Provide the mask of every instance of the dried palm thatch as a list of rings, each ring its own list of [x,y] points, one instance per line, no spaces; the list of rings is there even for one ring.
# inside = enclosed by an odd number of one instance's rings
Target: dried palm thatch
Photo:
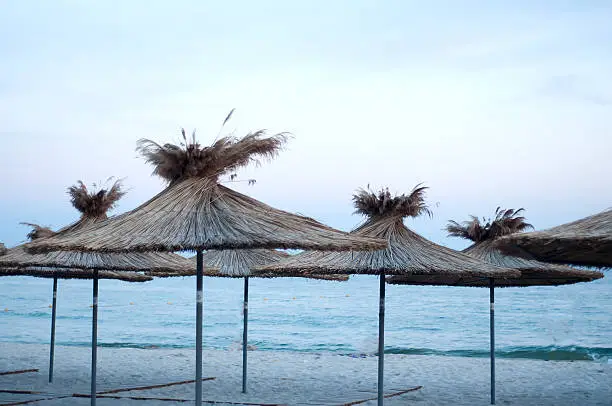
[[[2,256],[6,254],[7,250],[4,244],[2,243],[0,243],[0,256]]]
[[[567,266],[550,264],[538,261],[525,251],[517,249],[512,256],[502,252],[496,247],[496,241],[486,241],[473,245],[462,252],[479,259],[502,267],[520,270],[521,276],[517,278],[494,279],[494,287],[556,286],[591,281],[602,278],[603,274],[599,272],[575,269]],[[387,283],[394,284],[459,286],[474,287],[490,287],[489,278],[473,277],[462,277],[449,275],[441,276],[416,275],[406,276],[399,275],[387,278]]]
[[[527,223],[525,217],[520,215],[524,211],[523,207],[517,210],[511,209],[502,209],[497,206],[494,219],[483,219],[482,224],[477,216],[470,216],[471,220],[461,223],[451,220],[447,226],[447,230],[450,236],[458,237],[470,240],[477,243],[489,240],[506,235],[533,229],[533,225]]]
[[[43,227],[37,224],[24,222],[20,224],[26,225],[32,227],[32,230],[27,234],[27,238],[32,241],[37,239],[49,237],[56,234],[54,231],[47,227]]]
[[[251,275],[251,269],[256,267],[274,263],[289,257],[287,253],[275,250],[263,249],[252,249],[250,250],[229,250],[215,251],[213,250],[203,253],[203,275],[210,277],[219,277],[240,278],[248,276],[254,276],[260,278],[273,277],[273,274],[265,274]],[[195,256],[190,259],[193,261],[193,269],[188,271],[170,272],[149,271],[145,274],[157,277],[192,276],[196,274],[195,264]],[[348,280],[348,276],[344,275],[327,275],[305,274],[299,276],[307,278],[335,281],[344,281]]]
[[[460,223],[451,220],[447,226],[448,235],[472,240],[474,244],[461,252],[478,259],[497,266],[519,270],[522,276],[516,278],[494,279],[494,287],[543,286],[553,286],[593,281],[604,276],[598,272],[579,270],[563,265],[555,265],[538,261],[522,249],[516,248],[511,252],[502,253],[496,246],[496,241],[501,237],[534,227],[521,215],[524,209],[507,209],[503,210],[497,207],[494,219],[485,219],[481,222],[477,217],[471,216],[471,220]],[[430,277],[418,275],[396,276],[388,278],[387,282],[393,284],[434,285],[441,285],[490,287],[489,278],[460,277],[450,276]]]
[[[218,184],[219,176],[261,159],[269,159],[275,156],[286,140],[284,133],[265,138],[265,131],[257,131],[242,138],[228,137],[222,138],[209,147],[201,147],[194,137],[181,146],[170,144],[160,145],[148,140],[140,140],[138,148],[148,162],[154,166],[154,172],[169,182],[169,187],[139,207],[127,213],[67,235],[56,235],[31,246],[32,251],[65,250],[111,252],[124,251],[162,251],[276,248],[319,249],[323,250],[378,249],[385,247],[384,241],[352,235],[328,227],[312,219],[278,210]]]
[[[428,188],[419,183],[408,195],[403,194],[401,195],[392,196],[388,188],[383,189],[377,193],[372,192],[364,189],[359,189],[357,193],[353,196],[353,202],[356,209],[355,214],[360,214],[368,217],[372,219],[379,217],[417,217],[424,214],[431,216],[432,214],[425,201],[425,193]]]
[[[86,270],[91,274],[91,270],[95,269],[102,270],[137,271],[157,270],[161,271],[188,270],[192,268],[189,261],[175,253],[123,253],[119,254],[97,253],[85,253],[73,251],[55,251],[39,254],[33,254],[27,251],[27,243],[11,249],[0,260],[0,266],[30,269],[32,267],[45,267],[70,268]],[[89,192],[84,184],[79,181],[77,185],[68,189],[72,204],[81,214],[80,220],[57,232],[35,224],[23,223],[34,228],[27,236],[33,241],[45,240],[53,236],[59,236],[69,234],[106,218],[106,213],[100,210],[113,207],[119,198],[124,195],[120,182],[115,182],[110,189]]]
[[[68,192],[71,197],[71,204],[81,213],[83,217],[90,218],[106,218],[108,211],[115,207],[116,204],[125,193],[122,189],[121,180],[116,180],[109,189],[105,189],[89,191],[87,187],[82,181],[78,181],[77,185],[69,187]]]
[[[510,252],[516,247],[520,247],[534,256],[537,260],[555,263],[606,268],[612,268],[612,207],[600,213],[582,219],[545,230],[510,235],[502,238],[498,241],[498,246],[504,251]]]
[[[151,270],[164,271],[187,271],[191,269],[191,263],[181,256],[173,253],[84,253],[73,251],[54,251],[42,254],[32,254],[28,252],[25,244],[7,250],[7,254],[0,258],[0,266],[18,267],[27,269],[31,267],[50,267],[80,269],[87,269],[90,274],[92,269],[105,270],[134,271],[147,271]]]
[[[189,178],[206,178],[217,181],[220,176],[252,163],[259,164],[259,159],[265,159],[270,160],[278,154],[287,139],[287,134],[281,133],[265,138],[265,129],[250,133],[240,139],[229,136],[221,138],[208,147],[203,147],[197,142],[194,131],[190,140],[188,140],[183,129],[182,134],[184,142],[179,146],[168,143],[161,145],[153,141],[146,139],[139,140],[137,150],[142,154],[146,161],[154,166],[154,174],[160,176],[171,184]]]
[[[280,251],[268,249],[253,249],[251,250],[236,250],[208,251],[203,254],[203,262],[207,270],[214,270],[223,275],[240,277],[249,276],[253,267],[277,262],[282,259],[288,257],[288,254]],[[195,269],[195,257],[193,261]]]
[[[385,240],[389,243],[386,249],[371,252],[329,253],[318,251],[304,252],[272,265],[257,268],[255,272],[274,273],[278,275],[298,275],[304,271],[317,273],[364,274],[427,275],[447,275],[494,278],[516,277],[520,275],[518,271],[496,267],[474,258],[426,240],[406,227],[403,222],[403,217],[408,216],[414,217],[429,213],[424,200],[425,187],[419,185],[408,195],[391,197],[387,189],[377,194],[360,189],[353,199],[357,212],[368,216],[366,222],[351,233],[358,236],[366,236]]]
[[[0,276],[30,276],[44,278],[73,279],[92,279],[92,271],[66,268],[27,267],[29,268],[0,268]],[[135,272],[109,271],[99,271],[98,276],[99,279],[108,279],[125,281],[130,282],[143,282],[150,281],[154,278],[150,276]]]

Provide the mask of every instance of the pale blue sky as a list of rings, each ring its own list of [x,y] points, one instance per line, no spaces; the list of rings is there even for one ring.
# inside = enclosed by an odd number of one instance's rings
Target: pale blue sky
[[[58,227],[77,219],[64,191],[79,178],[88,183],[112,176],[124,177],[130,190],[117,211],[132,209],[163,187],[134,151],[136,140],[144,136],[159,141],[177,141],[180,126],[197,129],[201,143],[207,143],[216,136],[221,122],[232,106],[238,108],[229,128],[239,134],[257,128],[292,132],[295,136],[281,156],[270,164],[241,172],[241,178],[257,177],[256,186],[234,185],[238,189],[279,208],[307,214],[338,228],[349,229],[361,220],[351,214],[351,193],[360,186],[389,186],[393,191],[407,192],[419,181],[430,185],[429,199],[434,207],[434,218],[411,221],[415,230],[437,242],[459,249],[468,243],[447,239],[442,229],[447,220],[491,214],[496,206],[527,208],[527,216],[537,227],[546,227],[578,218],[612,206],[612,80],[612,4],[608,1],[315,1],[301,2],[275,1],[16,1],[0,0],[0,164],[3,181],[0,208],[0,240],[10,245],[23,241],[27,229],[17,223],[23,220]]]

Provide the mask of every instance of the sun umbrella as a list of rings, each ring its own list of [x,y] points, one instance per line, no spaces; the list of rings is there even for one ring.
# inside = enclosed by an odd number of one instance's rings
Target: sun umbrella
[[[239,250],[225,250],[221,251],[215,250],[204,252],[202,256],[205,267],[203,270],[203,276],[216,277],[243,278],[244,282],[243,305],[243,326],[242,349],[243,360],[242,381],[242,393],[247,393],[247,358],[248,312],[249,278],[251,275],[251,269],[255,267],[271,264],[277,262],[282,259],[289,257],[287,253],[275,250],[265,249],[243,249]],[[189,276],[195,275],[195,265],[194,270],[187,272],[162,272],[156,271],[146,272],[147,275],[158,277]],[[348,276],[344,275],[303,275],[308,278],[340,281],[344,281],[348,280]],[[254,277],[272,277],[275,275],[265,275],[261,274]]]
[[[58,268],[54,271],[58,276],[61,270],[75,268],[89,274],[93,282],[92,333],[92,396],[95,396],[95,380],[97,369],[97,326],[98,304],[98,281],[101,271],[117,270],[124,271],[137,271],[154,270],[165,271],[190,269],[191,265],[188,260],[176,254],[170,253],[97,253],[63,252],[30,253],[26,247],[34,242],[13,248],[0,258],[0,266],[5,267],[33,269],[49,269]],[[51,238],[64,236],[106,219],[108,210],[112,209],[124,194],[120,181],[115,181],[110,188],[89,191],[83,182],[79,181],[77,185],[73,186],[68,189],[72,205],[82,214],[78,221],[56,232],[46,228],[31,224],[35,229],[27,236],[34,241],[43,241]],[[52,327],[55,323],[55,310],[53,310],[52,319]],[[56,294],[56,279],[54,279],[54,297]],[[53,357],[54,346],[52,344],[51,349]]]
[[[65,237],[53,237],[32,249],[39,250],[65,249],[81,251],[166,251],[195,250],[197,254],[196,301],[196,405],[201,405],[202,397],[201,373],[202,369],[202,250],[209,249],[287,248],[332,250],[379,249],[385,247],[385,242],[377,239],[353,236],[326,226],[312,219],[279,210],[218,184],[219,177],[251,163],[258,163],[257,158],[274,158],[286,140],[284,133],[266,138],[264,131],[258,131],[239,138],[229,136],[220,138],[207,148],[196,142],[195,133],[189,141],[183,132],[184,144],[180,146],[170,144],[160,145],[149,140],[140,140],[138,148],[148,162],[154,166],[154,174],[159,175],[170,184],[166,189],[136,209]]]
[[[504,250],[513,250],[512,246],[517,246],[525,250],[541,261],[581,266],[605,268],[612,268],[612,208],[582,219],[545,230],[526,233],[513,234],[500,239],[497,244]]]
[[[259,268],[256,272],[277,272],[283,275],[295,275],[305,271],[320,273],[365,274],[380,275],[379,327],[378,404],[382,405],[384,401],[383,383],[384,353],[385,275],[449,275],[471,277],[501,278],[518,276],[520,272],[491,266],[481,261],[427,240],[406,227],[403,221],[404,217],[414,217],[430,213],[424,199],[425,187],[418,184],[409,195],[392,196],[387,188],[377,194],[361,189],[353,198],[357,213],[367,216],[365,223],[352,232],[353,235],[380,238],[388,240],[388,248],[379,251],[345,253],[305,252],[275,264]]]
[[[538,261],[522,249],[514,248],[511,256],[500,251],[496,246],[496,242],[500,237],[525,230],[532,227],[521,214],[524,209],[512,210],[514,209],[501,210],[498,206],[493,220],[485,220],[481,223],[479,218],[472,216],[471,220],[460,224],[452,220],[447,227],[450,236],[460,237],[471,240],[475,243],[461,252],[493,265],[517,270],[521,273],[519,277],[506,278],[502,279],[471,277],[418,275],[402,276],[395,276],[388,278],[387,282],[393,284],[416,285],[435,285],[489,287],[490,293],[490,347],[491,369],[491,404],[495,404],[495,343],[494,320],[494,287],[545,286],[552,286],[592,281],[604,276],[599,272],[579,270],[567,266],[550,264]]]

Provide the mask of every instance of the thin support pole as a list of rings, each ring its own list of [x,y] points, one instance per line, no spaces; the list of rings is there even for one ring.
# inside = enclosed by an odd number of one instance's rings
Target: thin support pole
[[[244,288],[243,311],[243,335],[242,352],[243,350],[242,359],[242,393],[247,393],[247,350],[248,322],[248,315],[249,277],[245,275],[244,280]]]
[[[493,278],[489,278],[490,298],[490,355],[491,365],[490,363],[491,375],[490,377],[491,381],[491,404],[494,405],[495,403],[495,340],[494,317],[494,292],[495,284]]]
[[[379,322],[378,355],[378,406],[384,405],[384,328],[385,306],[385,275],[383,271],[380,275],[380,285],[379,308]]]
[[[53,380],[54,360],[55,341],[56,319],[56,314],[57,292],[57,287],[58,281],[57,276],[54,276],[53,283],[52,311],[51,330],[50,348],[49,369],[49,375],[48,380],[51,384]]]
[[[90,401],[91,406],[96,406],[96,386],[97,364],[97,333],[98,311],[98,270],[93,270],[93,289],[92,322],[92,326],[91,371],[91,392],[90,396],[91,402]]]
[[[197,293],[196,296],[196,379],[195,383],[196,387],[196,406],[202,406],[202,336],[203,306],[203,258],[202,249],[197,249],[197,263],[196,286]]]

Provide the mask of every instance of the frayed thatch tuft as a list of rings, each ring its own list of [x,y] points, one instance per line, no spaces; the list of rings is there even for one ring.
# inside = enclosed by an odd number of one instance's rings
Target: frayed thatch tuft
[[[194,132],[188,141],[183,128],[182,133],[184,142],[179,145],[169,143],[162,145],[148,139],[142,139],[138,141],[137,151],[141,153],[147,162],[155,166],[154,173],[172,184],[191,177],[208,178],[217,181],[218,177],[253,163],[260,164],[259,159],[271,159],[275,157],[283,146],[287,139],[287,133],[280,133],[266,138],[265,129],[250,133],[242,138],[230,136],[222,137],[209,147],[202,147],[196,140]]]
[[[483,218],[481,223],[480,219],[474,216],[470,216],[471,220],[460,223],[451,220],[446,228],[449,236],[458,237],[468,239],[476,243],[494,239],[503,236],[535,228],[531,224],[527,223],[525,217],[519,215],[524,211],[523,207],[517,210],[511,209],[502,209],[498,207],[495,212],[495,216],[492,220]]]
[[[364,215],[370,217],[396,216],[405,217],[417,217],[424,214],[431,216],[432,214],[425,201],[425,192],[428,188],[419,184],[407,195],[404,194],[400,195],[392,196],[388,188],[383,189],[377,193],[364,189],[360,189],[353,196],[353,201],[356,208],[355,213]]]
[[[90,192],[85,184],[79,180],[77,184],[68,188],[68,194],[70,195],[72,205],[81,213],[83,217],[92,218],[106,218],[108,211],[115,207],[117,202],[125,193],[122,189],[121,180],[115,181],[109,189],[101,189],[96,192],[94,184],[94,190]]]
[[[0,256],[2,256],[6,254],[7,252],[8,251],[3,243],[0,243]]]
[[[27,238],[31,241],[52,236],[56,234],[54,231],[47,227],[43,227],[33,223],[29,223],[23,222],[19,224],[26,225],[32,227],[32,230],[27,234]]]

